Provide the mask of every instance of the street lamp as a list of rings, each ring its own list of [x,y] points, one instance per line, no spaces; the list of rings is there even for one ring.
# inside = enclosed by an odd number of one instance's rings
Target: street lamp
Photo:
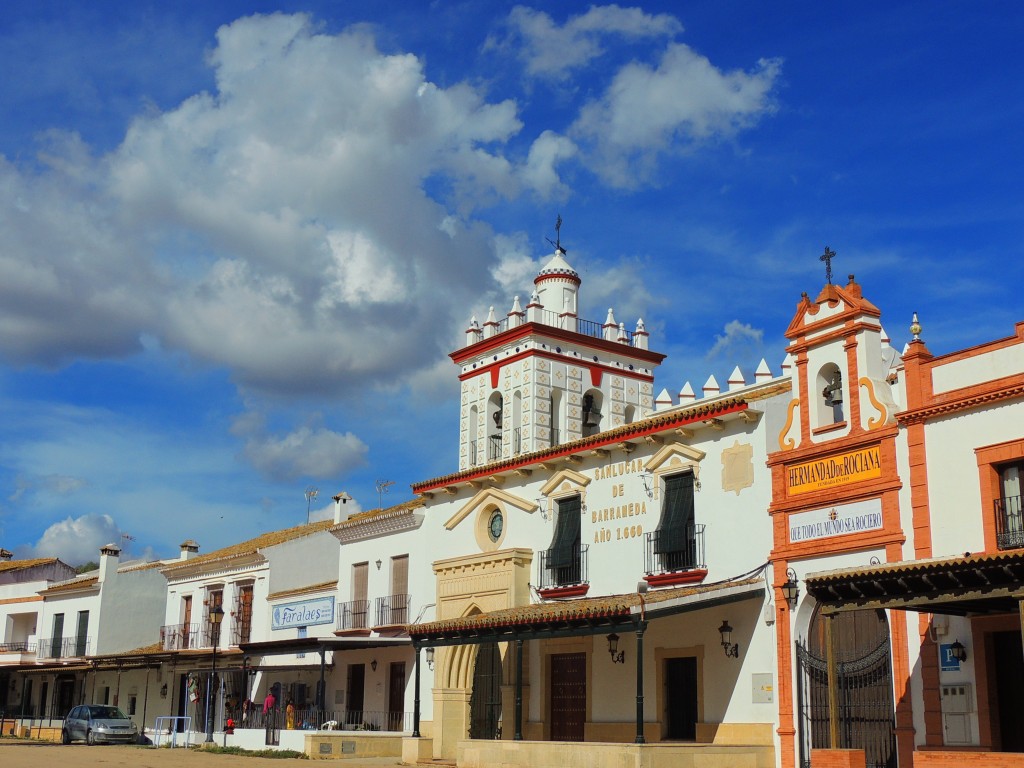
[[[224,610],[220,605],[216,605],[209,611],[209,620],[212,626],[212,642],[213,650],[211,675],[208,687],[206,720],[207,724],[207,732],[206,743],[213,743],[213,730],[214,726],[212,709],[213,693],[216,677],[216,656],[220,633],[220,626],[224,616]]]

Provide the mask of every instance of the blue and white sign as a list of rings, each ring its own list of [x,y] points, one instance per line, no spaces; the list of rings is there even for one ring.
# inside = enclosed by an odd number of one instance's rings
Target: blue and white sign
[[[940,671],[960,671],[960,661],[953,653],[953,643],[943,643],[939,645],[940,653]]]
[[[272,613],[272,630],[285,629],[306,626],[329,624],[334,623],[334,600],[330,597],[324,597],[305,601],[289,603],[274,607]]]

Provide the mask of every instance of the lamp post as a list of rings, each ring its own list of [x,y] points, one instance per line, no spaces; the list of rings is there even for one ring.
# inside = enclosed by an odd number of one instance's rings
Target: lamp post
[[[215,697],[213,692],[216,678],[216,655],[219,642],[220,626],[224,616],[223,608],[219,605],[215,605],[209,612],[209,617],[212,627],[212,645],[213,649],[211,677],[208,687],[206,720],[207,728],[206,743],[213,743],[214,718],[212,710]]]

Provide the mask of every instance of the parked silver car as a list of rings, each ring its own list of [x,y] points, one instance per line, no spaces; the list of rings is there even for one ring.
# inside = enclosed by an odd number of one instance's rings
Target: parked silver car
[[[122,742],[129,743],[137,741],[138,731],[134,722],[117,707],[105,705],[80,705],[72,709],[65,718],[62,730],[62,743],[70,744],[72,740],[81,739],[92,745],[99,743]]]

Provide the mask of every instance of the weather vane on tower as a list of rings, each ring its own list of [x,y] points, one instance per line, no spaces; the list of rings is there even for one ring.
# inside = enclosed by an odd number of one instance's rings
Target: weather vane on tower
[[[555,227],[556,235],[556,239],[554,242],[549,238],[544,238],[556,248],[556,252],[564,255],[568,252],[560,245],[560,231],[562,224],[562,217],[558,214]]]
[[[832,273],[831,260],[837,255],[827,245],[824,252],[818,259],[826,264],[826,275],[827,283],[831,285],[832,281]]]

